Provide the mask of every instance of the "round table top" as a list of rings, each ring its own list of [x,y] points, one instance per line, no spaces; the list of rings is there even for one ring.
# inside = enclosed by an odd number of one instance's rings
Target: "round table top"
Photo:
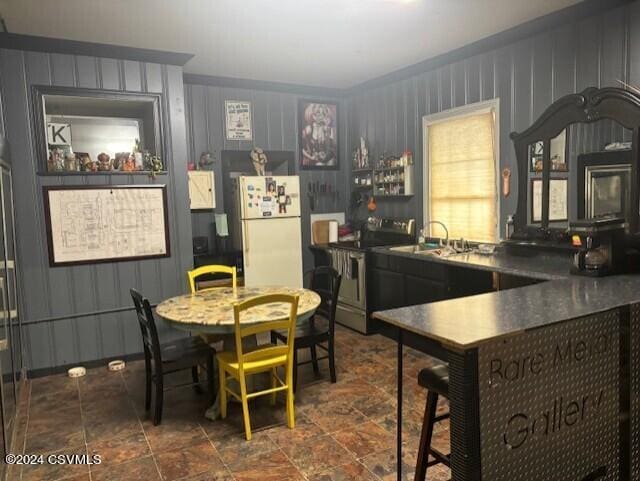
[[[234,294],[234,288],[226,287],[205,289],[192,294],[182,295],[168,299],[157,305],[156,310],[157,315],[169,321],[176,327],[190,330],[213,331],[228,331],[234,328],[234,321],[233,304],[260,295],[280,293],[299,295],[298,320],[309,317],[321,303],[319,295],[308,289],[277,286],[262,286],[260,287],[237,287]],[[252,308],[242,313],[241,318],[241,324],[251,324],[285,319],[289,313],[289,306],[284,303],[273,303]]]

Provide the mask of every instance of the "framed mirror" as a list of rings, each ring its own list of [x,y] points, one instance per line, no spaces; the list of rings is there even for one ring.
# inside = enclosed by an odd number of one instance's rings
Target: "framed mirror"
[[[147,159],[158,157],[164,161],[163,126],[161,115],[161,95],[65,87],[33,86],[32,91],[32,106],[38,158],[40,165],[39,173],[59,175],[69,174],[124,173],[149,172]]]
[[[519,173],[517,210],[514,216],[515,226],[514,239],[537,241],[567,241],[566,231],[571,222],[583,219],[596,219],[614,216],[625,216],[629,234],[638,234],[640,230],[640,184],[638,176],[638,133],[640,129],[640,97],[633,92],[617,88],[589,88],[581,93],[565,96],[551,105],[531,127],[520,133],[512,133]]]

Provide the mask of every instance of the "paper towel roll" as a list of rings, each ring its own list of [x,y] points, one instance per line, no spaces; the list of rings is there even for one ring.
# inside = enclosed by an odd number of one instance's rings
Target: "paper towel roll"
[[[332,219],[329,223],[329,242],[338,242],[338,221]]]

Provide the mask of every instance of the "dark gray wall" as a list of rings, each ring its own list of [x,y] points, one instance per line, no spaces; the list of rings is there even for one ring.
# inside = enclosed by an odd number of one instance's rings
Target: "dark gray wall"
[[[500,101],[500,166],[512,168],[512,191],[510,197],[501,199],[501,227],[507,216],[515,211],[517,200],[517,173],[515,155],[509,133],[524,130],[554,101],[564,95],[580,91],[589,86],[619,86],[617,78],[640,85],[640,3],[636,3],[560,27],[528,39],[383,86],[362,91],[353,96],[353,114],[350,118],[350,147],[355,147],[361,134],[369,141],[370,149],[376,157],[382,152],[401,152],[405,149],[413,150],[416,161],[416,194],[410,201],[378,198],[377,213],[381,215],[416,217],[420,226],[423,219],[422,180],[423,172],[422,117],[448,109],[498,97]],[[361,207],[358,212],[361,217],[365,212]]]
[[[5,122],[4,129],[11,145],[15,198],[19,266],[21,270],[22,316],[26,349],[26,364],[29,369],[46,368],[141,351],[139,329],[133,312],[98,315],[92,314],[109,309],[132,306],[128,290],[138,286],[152,302],[186,291],[185,271],[191,266],[191,218],[183,213],[188,210],[183,74],[180,67],[103,58],[0,49],[1,90]],[[30,87],[35,84],[42,85],[69,86],[163,93],[163,109],[166,120],[166,159],[169,175],[157,177],[156,183],[168,184],[169,225],[172,256],[165,259],[50,268],[48,261],[44,214],[41,189],[43,185],[108,184],[146,184],[151,181],[145,176],[114,176],[38,177],[36,173],[44,159],[36,158],[29,104]],[[88,313],[83,317],[53,322],[37,322],[45,318],[70,316],[79,313]]]
[[[197,162],[202,151],[215,152],[217,161],[214,165],[216,188],[216,212],[224,212],[220,156],[221,150],[241,150],[250,151],[254,146],[269,150],[282,150],[296,152],[296,173],[300,175],[301,189],[303,193],[301,214],[304,269],[308,271],[313,265],[313,260],[308,247],[310,240],[310,214],[326,212],[345,211],[346,205],[347,173],[350,169],[350,161],[346,152],[348,131],[347,126],[346,102],[341,102],[339,106],[340,171],[300,171],[298,167],[297,104],[299,98],[320,98],[289,93],[189,84],[185,84],[185,97],[187,117],[187,138],[189,159]],[[226,141],[224,122],[224,100],[239,100],[252,102],[253,141]],[[330,183],[340,191],[340,196],[337,202],[327,196],[320,198],[312,212],[306,195],[308,183],[316,181]],[[192,216],[193,236],[209,236],[214,212],[193,212]]]

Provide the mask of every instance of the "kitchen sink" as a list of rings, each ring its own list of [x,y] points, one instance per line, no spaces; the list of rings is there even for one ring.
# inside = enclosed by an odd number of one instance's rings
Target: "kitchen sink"
[[[438,247],[429,246],[418,244],[414,245],[400,246],[394,247],[390,247],[390,250],[398,252],[413,253],[417,253],[424,254],[439,250],[441,249]]]
[[[398,252],[401,252],[440,257],[448,257],[464,253],[469,252],[469,250],[462,252],[457,251],[452,248],[436,247],[428,245],[417,244],[415,245],[401,246],[395,247],[391,247],[390,250]]]

